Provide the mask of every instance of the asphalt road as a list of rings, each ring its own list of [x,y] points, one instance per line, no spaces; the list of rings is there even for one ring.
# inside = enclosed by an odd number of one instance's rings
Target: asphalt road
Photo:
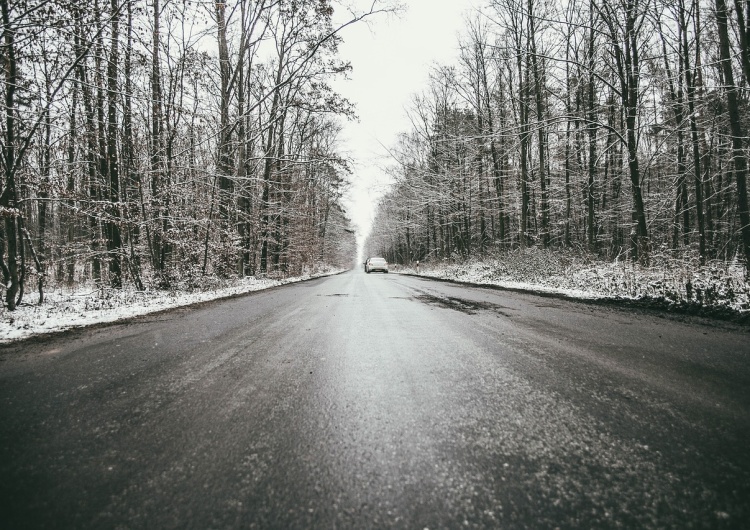
[[[556,528],[750,528],[750,335],[746,330],[695,319],[681,321],[651,313],[432,281],[422,278],[356,272],[290,285],[237,298],[44,340],[3,347],[0,351],[0,528]]]

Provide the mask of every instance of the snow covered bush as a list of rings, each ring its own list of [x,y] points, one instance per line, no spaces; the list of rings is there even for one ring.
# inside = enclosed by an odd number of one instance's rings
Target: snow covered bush
[[[655,255],[648,266],[621,260],[605,261],[587,253],[570,250],[548,250],[533,247],[529,248],[499,251],[481,258],[476,257],[466,261],[452,260],[448,263],[430,262],[420,264],[420,274],[444,279],[560,294],[579,298],[598,299],[618,299],[651,303],[671,309],[693,310],[706,313],[726,311],[742,314],[750,312],[750,285],[746,279],[744,266],[738,263],[713,262],[703,265],[689,256],[676,259],[666,255]]]

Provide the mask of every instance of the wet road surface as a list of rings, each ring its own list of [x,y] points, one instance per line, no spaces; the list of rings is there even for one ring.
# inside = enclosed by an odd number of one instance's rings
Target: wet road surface
[[[750,336],[746,330],[695,319],[681,321],[652,312],[635,311],[394,275],[351,273],[287,286],[224,301],[0,349],[0,528],[688,528],[746,528],[750,519]]]

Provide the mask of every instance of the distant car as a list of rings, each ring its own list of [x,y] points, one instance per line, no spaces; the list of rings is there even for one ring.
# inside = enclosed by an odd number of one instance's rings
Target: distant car
[[[365,265],[365,271],[368,273],[378,271],[388,273],[388,263],[384,258],[380,257],[373,257],[368,259]]]

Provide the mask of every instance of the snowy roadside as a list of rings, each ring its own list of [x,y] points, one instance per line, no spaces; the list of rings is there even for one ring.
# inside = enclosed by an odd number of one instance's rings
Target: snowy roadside
[[[605,298],[591,290],[574,289],[548,286],[543,282],[536,283],[506,279],[490,278],[474,267],[468,270],[460,271],[453,268],[427,268],[423,266],[419,271],[412,267],[403,267],[394,272],[401,274],[414,275],[481,286],[492,286],[510,290],[527,291],[532,293],[549,294],[585,300],[598,300]]]
[[[715,263],[702,266],[687,266],[684,262],[663,260],[648,268],[628,261],[614,262],[596,261],[579,256],[531,249],[506,252],[498,256],[461,262],[429,263],[421,265],[419,272],[413,267],[400,267],[398,272],[479,285],[487,285],[585,300],[599,300],[622,301],[643,306],[723,318],[738,321],[750,321],[750,285],[744,277],[744,267],[735,264]]]
[[[329,270],[325,272],[281,279],[257,278],[251,277],[223,282],[216,288],[190,292],[149,290],[145,291],[124,288],[120,290],[109,289],[101,290],[92,285],[74,290],[58,288],[45,293],[45,301],[40,306],[36,301],[37,292],[27,292],[24,299],[28,301],[12,312],[0,308],[0,344],[13,342],[34,336],[98,324],[114,322],[142,315],[243,294],[339,273],[344,270]]]

